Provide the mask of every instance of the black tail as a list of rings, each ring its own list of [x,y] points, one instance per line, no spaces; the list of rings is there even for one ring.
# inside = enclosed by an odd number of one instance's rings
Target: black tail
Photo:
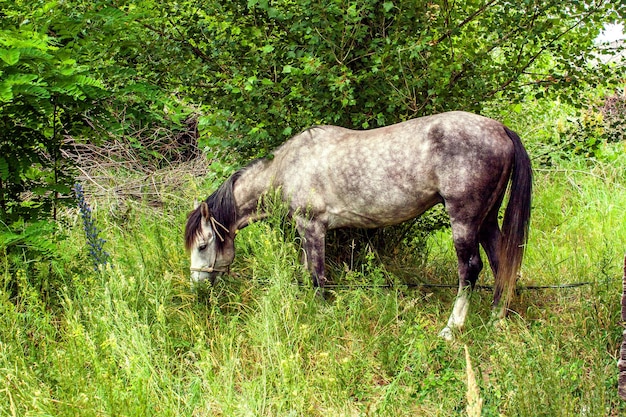
[[[510,302],[516,285],[517,275],[522,263],[525,248],[528,238],[531,209],[532,179],[532,171],[530,159],[518,135],[509,129],[504,127],[507,134],[513,143],[514,147],[514,161],[510,181],[510,191],[509,200],[506,208],[502,225],[502,239],[499,246],[499,265],[495,281],[495,291],[494,302],[498,302],[500,296],[504,295],[505,309]]]

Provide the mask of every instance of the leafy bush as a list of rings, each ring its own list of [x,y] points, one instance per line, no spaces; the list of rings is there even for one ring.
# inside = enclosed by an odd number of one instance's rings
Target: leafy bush
[[[88,65],[116,99],[111,101],[122,133],[132,124],[140,129],[154,122],[178,124],[188,116],[181,103],[189,104],[200,113],[199,126],[202,147],[235,151],[245,158],[267,155],[274,147],[297,132],[316,124],[336,124],[357,129],[391,124],[412,117],[454,109],[480,112],[487,101],[496,98],[517,102],[523,93],[538,96],[562,96],[563,100],[581,102],[576,91],[615,80],[615,72],[602,65],[591,67],[585,64],[594,48],[593,41],[605,20],[623,12],[625,5],[589,0],[564,7],[560,1],[534,2],[453,2],[365,0],[360,2],[295,0],[283,1],[254,0],[244,1],[117,2],[115,6],[106,1],[71,0],[58,4],[38,17],[83,64]]]
[[[552,166],[560,160],[571,160],[577,158],[584,158],[590,161],[615,157],[610,148],[605,147],[607,143],[622,141],[624,137],[624,119],[626,115],[626,107],[624,99],[620,94],[615,94],[592,101],[588,108],[581,110],[571,108],[562,115],[554,127],[554,131],[544,137],[538,145],[540,149],[536,156],[537,163],[546,166]]]
[[[540,3],[480,2],[444,3],[370,0],[361,2],[296,0],[280,2],[257,0],[245,2],[219,2],[205,0],[202,7],[191,9],[182,4],[159,7],[148,20],[175,45],[182,46],[189,62],[202,68],[202,73],[189,67],[183,75],[204,88],[187,90],[190,98],[203,102],[205,144],[233,149],[246,156],[263,156],[289,136],[314,124],[335,124],[356,129],[386,125],[417,116],[455,109],[480,112],[485,102],[496,97],[516,101],[523,94],[546,96],[562,95],[564,100],[578,101],[574,90],[608,82],[615,78],[601,66],[591,68],[584,64],[603,19],[618,6],[605,4],[589,6],[583,3],[566,7],[555,1]]]
[[[605,98],[599,110],[603,118],[604,128],[604,134],[608,142],[612,142],[623,141],[626,137],[626,96],[623,91],[608,96]]]
[[[329,231],[327,239],[327,258],[331,265],[337,268],[353,271],[365,270],[369,271],[375,268],[372,261],[389,261],[401,259],[408,264],[417,264],[419,259],[423,259],[427,254],[426,246],[428,237],[432,232],[450,227],[449,218],[442,205],[438,205],[417,218],[399,225],[376,229],[340,229]]]
[[[18,30],[5,25],[0,31],[0,71],[3,75],[0,85],[0,221],[11,222],[21,218],[34,219],[54,215],[60,195],[67,195],[73,180],[71,171],[61,154],[64,135],[79,131],[84,127],[82,115],[93,104],[91,100],[101,97],[104,93],[101,83],[88,75],[88,71],[56,46],[54,40],[42,33],[22,28]]]
[[[603,129],[602,118],[601,114],[593,112],[584,112],[580,117],[574,118],[569,118],[566,123],[560,126],[556,140],[559,148],[558,152],[566,158],[578,156],[582,156],[590,158],[599,156],[601,151],[601,145],[605,140],[605,133]]]
[[[3,17],[0,23],[0,149],[0,220],[9,223],[21,218],[31,220],[56,216],[58,203],[70,200],[70,189],[75,180],[72,163],[63,153],[68,142],[81,141],[97,142],[103,138],[127,135],[148,157],[164,159],[183,151],[168,149],[148,149],[155,140],[174,130],[187,131],[186,121],[191,111],[154,82],[145,82],[146,77],[156,78],[153,72],[135,77],[130,69],[133,63],[126,60],[129,52],[140,47],[142,38],[124,40],[121,35],[129,22],[123,11],[102,2],[95,3],[78,1],[24,4],[20,2],[1,1]],[[149,138],[138,139],[137,131]]]

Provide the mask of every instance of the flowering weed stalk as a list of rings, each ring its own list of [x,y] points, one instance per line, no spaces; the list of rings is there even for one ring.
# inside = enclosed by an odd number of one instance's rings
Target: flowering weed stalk
[[[99,231],[96,225],[93,217],[91,208],[85,199],[84,192],[81,184],[77,183],[73,187],[83,222],[83,226],[89,248],[89,255],[92,260],[95,272],[99,270],[100,266],[104,267],[109,262],[110,256],[103,248],[105,241],[104,239],[99,237]]]

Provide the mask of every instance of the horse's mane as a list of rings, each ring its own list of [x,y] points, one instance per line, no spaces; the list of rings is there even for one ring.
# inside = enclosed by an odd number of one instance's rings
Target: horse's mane
[[[234,184],[246,168],[243,168],[235,173],[230,177],[214,192],[205,200],[209,208],[210,215],[219,223],[229,230],[231,230],[231,226],[237,221],[237,209],[233,191]],[[189,214],[185,230],[185,247],[188,251],[192,246],[197,236],[201,233],[202,215],[200,207],[198,207]],[[221,239],[217,239],[217,250],[222,251],[225,242]],[[217,232],[223,233],[222,230]]]

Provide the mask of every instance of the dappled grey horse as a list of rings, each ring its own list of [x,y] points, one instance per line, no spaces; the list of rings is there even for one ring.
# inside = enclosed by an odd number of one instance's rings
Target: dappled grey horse
[[[376,228],[397,224],[418,216],[436,204],[443,203],[450,218],[453,239],[458,259],[459,290],[450,318],[440,335],[451,340],[454,330],[463,326],[468,310],[470,294],[483,267],[478,246],[483,245],[495,278],[494,313],[499,319],[504,316],[515,285],[527,239],[531,204],[532,172],[529,158],[517,134],[495,120],[464,112],[451,112],[419,118],[377,129],[357,131],[334,126],[313,127],[297,135],[275,150],[271,159],[258,160],[235,173],[189,215],[185,232],[185,245],[191,256],[191,281],[215,280],[215,275],[226,271],[234,258],[236,232],[255,220],[265,216],[260,200],[270,189],[279,189],[302,238],[308,268],[312,274],[314,287],[323,287],[326,281],[325,266],[325,236],[328,230],[345,227]],[[510,194],[501,229],[498,224],[498,212],[509,184]]]

